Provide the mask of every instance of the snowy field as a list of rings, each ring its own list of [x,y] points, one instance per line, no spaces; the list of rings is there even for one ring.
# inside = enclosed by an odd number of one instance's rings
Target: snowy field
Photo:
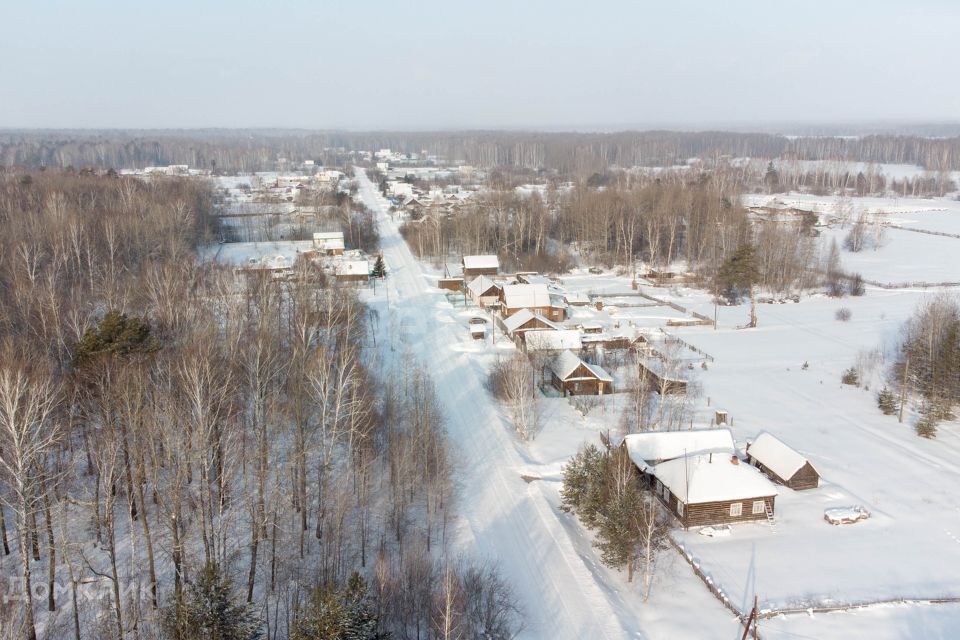
[[[780,488],[774,532],[767,523],[735,525],[729,538],[708,538],[693,531],[675,531],[675,538],[736,607],[746,611],[757,594],[763,610],[870,602],[897,598],[920,599],[960,596],[955,567],[960,566],[960,437],[955,424],[942,424],[936,441],[921,440],[913,432],[914,409],[908,409],[904,425],[878,411],[874,397],[885,365],[880,345],[892,345],[901,324],[929,291],[921,289],[888,290],[869,287],[865,297],[833,299],[820,295],[804,296],[798,304],[760,304],[758,329],[736,330],[748,319],[748,306],[719,307],[719,327],[667,328],[716,359],[696,375],[704,390],[696,409],[696,425],[706,427],[715,408],[727,409],[739,445],[766,429],[808,456],[824,478],[820,488],[802,493]],[[719,604],[676,552],[664,552],[650,602],[643,603],[638,586],[626,582],[625,575],[602,567],[586,533],[576,519],[558,510],[562,465],[584,443],[598,441],[599,433],[618,430],[621,398],[609,395],[584,416],[565,398],[545,398],[542,403],[544,428],[530,444],[521,444],[483,385],[489,365],[515,348],[507,341],[473,341],[467,327],[477,310],[453,306],[435,286],[436,270],[423,269],[397,234],[370,182],[360,179],[362,198],[379,212],[385,257],[391,273],[388,288],[365,294],[380,319],[379,335],[398,353],[409,351],[431,366],[457,454],[466,461],[460,473],[461,515],[456,535],[460,549],[497,559],[525,606],[530,620],[524,638],[737,638],[742,630],[733,615]],[[778,616],[760,623],[764,638],[955,637],[960,626],[960,606],[913,604],[875,606],[842,613]],[[629,275],[577,273],[562,277],[565,289],[604,296],[606,308],[578,307],[568,322],[655,328],[687,315],[665,306],[631,307]],[[683,287],[655,288],[642,283],[641,290],[711,317],[714,307],[708,293]],[[855,525],[831,526],[823,520],[824,508],[862,504],[873,516]],[[858,361],[866,364],[868,390],[841,386],[840,374]],[[903,262],[917,265],[933,244],[903,244]],[[891,229],[882,253],[897,245],[902,234],[927,242],[941,238]],[[935,278],[943,263],[934,260],[918,269],[919,278]],[[848,323],[834,319],[840,306],[853,312]]]
[[[293,265],[298,255],[311,249],[313,245],[312,241],[306,241],[246,242],[217,244],[213,243],[202,247],[199,252],[201,260],[217,262],[217,264],[236,267],[249,265],[253,261],[259,262],[266,258],[272,259],[283,258],[282,262],[289,266]]]

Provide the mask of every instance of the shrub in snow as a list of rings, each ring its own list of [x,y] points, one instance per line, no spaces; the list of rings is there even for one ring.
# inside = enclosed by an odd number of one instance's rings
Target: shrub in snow
[[[915,430],[918,435],[925,438],[932,438],[936,437],[938,422],[934,416],[930,414],[922,415],[915,425]]]
[[[850,295],[856,297],[863,296],[865,293],[865,289],[863,277],[858,272],[850,277],[848,285],[848,291]]]
[[[840,321],[845,322],[849,321],[852,317],[852,313],[850,309],[845,307],[837,309],[835,313],[835,318]]]
[[[851,367],[844,372],[841,379],[842,383],[846,385],[859,386],[860,382],[859,374],[855,368]]]

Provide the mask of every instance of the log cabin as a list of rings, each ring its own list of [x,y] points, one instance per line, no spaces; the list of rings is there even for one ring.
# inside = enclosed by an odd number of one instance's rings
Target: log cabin
[[[500,303],[503,316],[507,318],[521,310],[525,309],[538,312],[551,321],[560,322],[566,318],[566,306],[560,299],[555,300],[551,295],[547,286],[542,284],[511,284],[502,286]]]
[[[819,485],[820,476],[809,460],[774,436],[766,432],[762,432],[747,448],[747,461],[772,480],[794,490],[816,489]]]
[[[770,519],[774,513],[777,491],[774,485],[754,467],[741,463],[737,456],[711,453],[672,459],[655,466],[652,470],[654,481],[652,488],[659,499],[684,528]]]
[[[605,370],[598,366],[586,363],[570,351],[563,351],[550,363],[551,377],[551,384],[565,396],[570,395],[603,395],[613,392],[613,378]]]

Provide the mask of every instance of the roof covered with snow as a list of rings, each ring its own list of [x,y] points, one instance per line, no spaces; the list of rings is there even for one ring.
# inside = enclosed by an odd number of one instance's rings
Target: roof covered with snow
[[[525,339],[527,349],[532,351],[549,350],[563,350],[574,349],[578,350],[582,348],[581,335],[578,330],[568,329],[554,330],[533,331],[526,334]]]
[[[675,459],[656,465],[653,470],[655,477],[681,500],[688,504],[695,504],[766,497],[778,495],[775,486],[761,473],[755,468],[744,463],[732,462],[733,455],[716,454],[701,455]]]
[[[521,308],[546,307],[551,306],[551,298],[547,286],[542,284],[513,284],[504,286],[504,299],[505,305],[508,309]]]
[[[571,351],[567,350],[559,354],[551,364],[551,369],[561,380],[566,381],[575,380],[581,378],[570,378],[581,364],[592,374],[588,379],[596,379],[607,382],[613,382],[613,378],[602,368],[597,365],[592,365],[585,362]]]
[[[482,295],[494,287],[499,288],[500,285],[484,275],[480,275],[471,281],[467,286],[470,291],[476,295]]]
[[[631,460],[642,470],[646,470],[652,465],[665,461],[686,456],[713,452],[733,455],[735,451],[733,438],[729,429],[720,428],[716,429],[675,431],[657,431],[629,434],[624,439]]]
[[[563,327],[549,320],[537,312],[533,312],[528,309],[522,309],[505,319],[503,322],[504,326],[509,333],[512,333],[531,320],[536,319],[540,321],[548,327],[555,330],[561,330]]]
[[[747,448],[747,453],[784,480],[790,480],[796,472],[808,462],[804,456],[787,445],[770,433],[762,432]]]
[[[336,275],[369,275],[370,271],[368,260],[351,260],[338,263],[336,267]]]
[[[313,237],[314,241],[338,240],[342,243],[344,240],[344,232],[314,232]]]
[[[463,256],[463,267],[466,269],[499,269],[499,261],[497,255],[472,255],[472,256]]]

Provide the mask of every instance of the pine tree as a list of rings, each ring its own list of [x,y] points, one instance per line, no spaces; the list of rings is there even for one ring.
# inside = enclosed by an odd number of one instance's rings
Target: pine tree
[[[602,507],[602,493],[607,464],[607,455],[594,445],[590,444],[576,454],[563,468],[563,484],[561,490],[561,508],[567,512],[574,512],[589,529],[597,526],[599,514]]]
[[[751,318],[748,326],[755,327],[757,323],[756,312],[756,302],[754,288],[760,279],[760,272],[757,262],[755,247],[748,242],[740,246],[724,263],[719,270],[717,277],[725,295],[736,302],[746,293],[751,297]]]
[[[209,563],[200,572],[196,579],[188,583],[186,592],[180,602],[174,602],[165,609],[162,621],[164,636],[171,640],[255,640],[261,637],[261,622],[252,605],[233,601],[232,584],[228,577],[224,576],[216,564]]]
[[[382,254],[378,255],[373,268],[372,273],[372,277],[381,279],[386,277],[386,268],[384,260]]]

